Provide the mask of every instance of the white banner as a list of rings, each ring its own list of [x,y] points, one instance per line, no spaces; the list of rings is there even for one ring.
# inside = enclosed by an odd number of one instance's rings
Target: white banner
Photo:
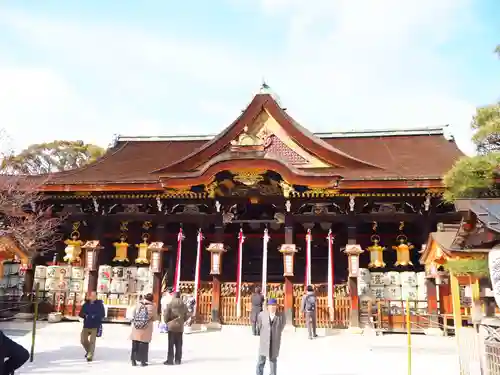
[[[268,230],[267,227],[264,231],[263,242],[263,254],[262,275],[262,292],[263,296],[267,299],[267,277],[268,249],[268,244],[270,237],[268,234]]]
[[[495,246],[488,254],[488,263],[491,282],[494,296],[496,304],[500,307],[500,246]]]

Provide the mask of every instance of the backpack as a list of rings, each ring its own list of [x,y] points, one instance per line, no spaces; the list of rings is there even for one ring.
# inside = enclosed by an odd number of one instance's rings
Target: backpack
[[[149,315],[147,306],[143,303],[142,302],[134,315],[133,320],[133,324],[134,328],[139,329],[145,329],[149,321]]]
[[[308,312],[314,312],[316,308],[316,299],[314,295],[307,295],[305,301],[305,311]]]

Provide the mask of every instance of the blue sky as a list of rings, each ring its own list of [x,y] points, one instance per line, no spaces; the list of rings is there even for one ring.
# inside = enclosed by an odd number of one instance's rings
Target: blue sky
[[[109,144],[114,135],[175,135],[217,133],[234,120],[258,90],[263,77],[278,94],[291,115],[312,131],[338,131],[355,129],[398,128],[450,124],[450,130],[464,151],[471,152],[469,123],[475,107],[499,100],[500,62],[491,51],[500,41],[500,3],[496,0],[230,0],[194,1],[127,0],[17,1],[2,0],[0,4],[0,123],[16,149],[32,143],[60,139],[79,139],[103,145]]]

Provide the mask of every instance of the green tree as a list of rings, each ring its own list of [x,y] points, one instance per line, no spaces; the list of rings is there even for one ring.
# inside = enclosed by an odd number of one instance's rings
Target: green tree
[[[464,157],[457,161],[453,167],[443,178],[443,182],[447,189],[445,193],[445,199],[452,201],[458,198],[472,198],[477,196],[482,192],[494,189],[498,178],[500,174],[500,102],[478,108],[472,121],[471,126],[475,133],[472,139],[476,146],[478,154],[471,157]],[[500,45],[496,47],[495,52],[500,56]]]
[[[12,174],[22,174],[37,175],[65,171],[81,167],[94,161],[105,153],[105,149],[92,144],[87,144],[82,141],[65,141],[58,140],[51,142],[31,145],[26,149],[17,154],[12,153],[4,157],[2,161],[2,172]]]

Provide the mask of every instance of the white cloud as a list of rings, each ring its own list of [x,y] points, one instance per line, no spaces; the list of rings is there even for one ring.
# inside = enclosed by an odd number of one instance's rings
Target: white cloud
[[[474,24],[469,0],[408,0],[403,2],[395,0],[261,0],[263,15],[286,32],[287,39],[270,54],[263,54],[258,45],[235,47],[200,39],[154,34],[122,25],[78,23],[73,20],[50,19],[17,12],[1,12],[0,24],[10,29],[35,48],[40,55],[58,60],[45,69],[31,67],[0,70],[0,81],[6,78],[7,85],[0,85],[0,121],[10,127],[30,129],[24,143],[55,138],[80,138],[106,144],[113,133],[146,134],[216,133],[237,117],[264,75],[277,90],[292,116],[314,131],[439,125],[451,123],[460,145],[470,151],[468,124],[476,104],[456,94],[459,78],[448,60],[439,53],[439,47],[455,35]],[[64,70],[63,65],[79,72],[81,77]],[[238,0],[239,6],[245,6],[244,0]]]

